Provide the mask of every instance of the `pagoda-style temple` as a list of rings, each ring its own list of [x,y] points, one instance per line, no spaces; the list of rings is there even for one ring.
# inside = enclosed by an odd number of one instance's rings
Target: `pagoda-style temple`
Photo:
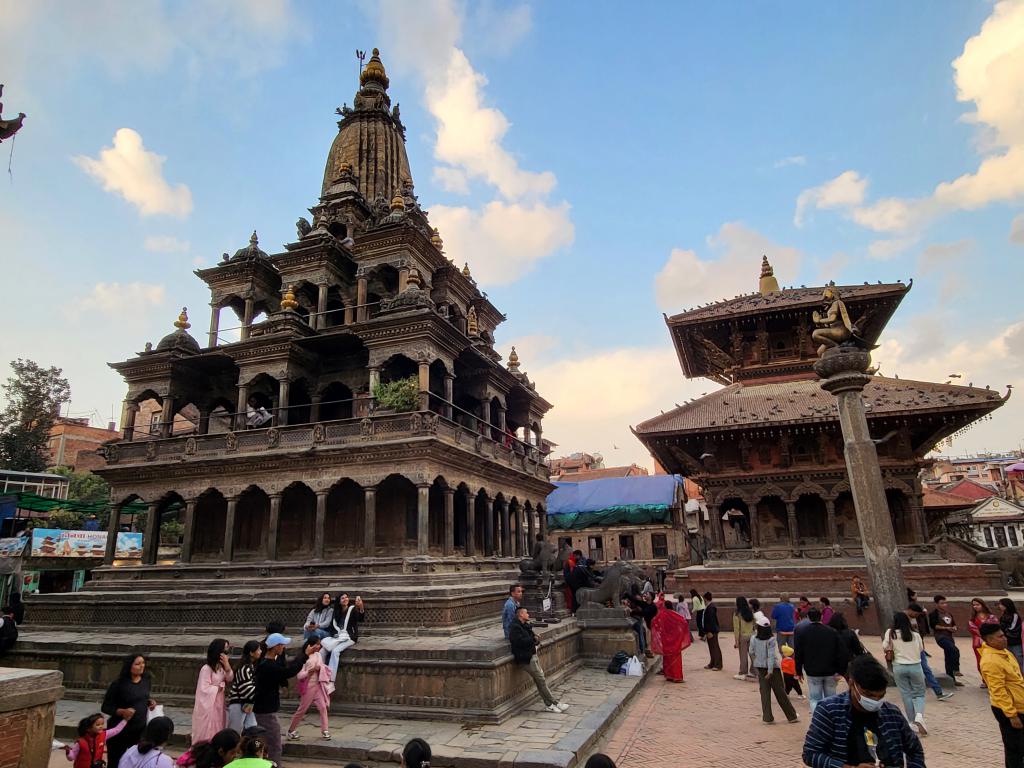
[[[501,719],[533,696],[530,679],[514,673],[498,620],[502,603],[536,534],[545,532],[545,498],[550,491],[541,422],[551,406],[533,387],[513,349],[505,365],[495,347],[495,330],[505,318],[473,280],[469,266],[453,265],[415,195],[398,105],[391,107],[388,77],[376,49],[363,70],[353,105],[339,108],[338,134],[329,151],[319,200],[297,224],[297,238],[273,255],[262,250],[257,236],[215,266],[195,272],[211,291],[209,332],[194,337],[186,310],[170,334],[130,359],[111,364],[127,382],[121,437],[102,448],[114,503],[106,561],[81,593],[32,597],[33,626],[92,629],[256,632],[276,617],[296,629],[319,591],[359,593],[367,603],[367,639],[346,653],[343,708],[453,715],[481,720]],[[38,637],[23,644],[22,664],[60,663],[70,688],[97,688],[117,663],[116,654],[91,648],[103,661],[87,665]],[[549,631],[541,650],[555,680],[579,663],[580,631],[571,621]],[[127,521],[120,509],[146,504],[142,561],[115,561],[115,534]],[[194,687],[194,670],[159,663],[158,690],[186,694]],[[160,403],[157,420],[136,425],[140,402]],[[457,647],[445,638],[409,646],[410,635],[461,639]],[[160,535],[170,520],[179,523],[180,541]],[[475,646],[472,632],[487,630]]]
[[[633,431],[666,470],[684,475],[701,485],[710,514],[702,523],[697,550],[705,553],[704,566],[744,565],[773,567],[863,563],[860,536],[844,458],[843,443],[834,396],[822,390],[812,366],[818,356],[812,339],[812,311],[821,309],[823,287],[780,288],[767,259],[763,258],[759,291],[683,312],[665,319],[684,373],[688,378],[705,377],[724,387],[640,424]],[[895,532],[904,562],[928,562],[937,559],[936,547],[929,542],[919,474],[928,452],[940,441],[1001,406],[1005,398],[986,388],[913,381],[876,375],[864,391],[869,424],[875,440]],[[874,345],[911,285],[898,282],[837,287],[865,344]]]

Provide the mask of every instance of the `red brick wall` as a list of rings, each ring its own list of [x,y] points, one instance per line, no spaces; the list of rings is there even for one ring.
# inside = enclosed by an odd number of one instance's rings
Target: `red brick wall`
[[[18,768],[20,762],[27,723],[28,710],[17,710],[0,714],[0,768]]]

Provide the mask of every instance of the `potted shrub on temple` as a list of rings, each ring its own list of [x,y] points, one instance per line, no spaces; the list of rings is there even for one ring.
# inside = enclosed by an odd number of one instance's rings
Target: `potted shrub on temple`
[[[375,405],[374,413],[378,415],[385,415],[391,413],[411,412],[418,408],[419,398],[419,385],[417,375],[389,382],[378,383],[373,390]]]

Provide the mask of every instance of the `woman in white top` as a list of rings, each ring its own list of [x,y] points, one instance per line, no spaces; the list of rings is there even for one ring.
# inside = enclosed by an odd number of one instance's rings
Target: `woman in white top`
[[[150,720],[147,724],[138,745],[130,747],[119,760],[118,768],[173,768],[173,759],[163,752],[163,748],[173,733],[174,725],[170,718],[163,716],[159,716]]]
[[[886,631],[883,642],[886,659],[892,661],[893,675],[901,694],[907,718],[921,736],[926,735],[927,731],[924,721],[925,697],[925,679],[921,662],[921,654],[924,648],[921,636],[914,630],[909,616],[902,611],[895,614],[892,628]]]

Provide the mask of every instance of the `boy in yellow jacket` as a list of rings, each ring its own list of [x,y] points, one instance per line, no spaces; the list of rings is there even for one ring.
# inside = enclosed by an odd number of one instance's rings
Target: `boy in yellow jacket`
[[[1007,639],[1000,624],[982,624],[981,635],[984,642],[980,652],[981,657],[980,666],[982,677],[987,686],[993,713],[998,722],[1004,747],[1005,766],[1009,767],[1024,768],[1024,724],[1020,716],[1024,708],[1024,681],[1019,664],[1013,654],[1007,650]]]

